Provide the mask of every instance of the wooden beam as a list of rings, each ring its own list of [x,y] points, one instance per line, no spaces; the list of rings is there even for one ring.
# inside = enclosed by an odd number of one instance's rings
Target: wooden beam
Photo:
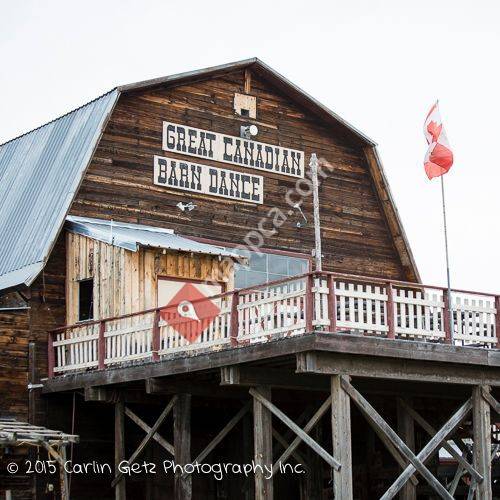
[[[252,344],[235,349],[228,349],[204,353],[194,356],[188,354],[159,362],[115,368],[111,370],[98,370],[60,376],[44,381],[43,393],[59,392],[80,389],[86,386],[97,386],[131,382],[151,378],[215,369],[225,366],[267,361],[271,364],[275,359],[316,350],[339,354],[339,357],[347,356],[355,365],[357,359],[361,362],[364,357],[381,358],[386,362],[394,359],[405,360],[412,365],[421,363],[432,368],[426,370],[426,374],[434,367],[440,372],[431,380],[446,384],[450,375],[450,382],[470,385],[470,379],[481,384],[500,385],[500,377],[497,373],[500,366],[500,351],[495,349],[486,349],[420,342],[416,343],[403,340],[389,340],[384,338],[366,337],[354,334],[344,334],[339,332],[335,335],[318,332],[313,335],[297,336],[264,343]],[[462,374],[462,382],[455,382],[454,374]],[[439,370],[444,366],[450,367],[452,370]]]
[[[404,457],[415,467],[438,494],[444,499],[453,500],[441,483],[439,483],[428,469],[419,458],[414,455],[413,453],[399,437],[396,433],[370,404],[349,382],[346,377],[342,377],[341,385],[368,420],[371,420],[389,438]],[[411,472],[408,477],[405,481],[410,478]],[[383,497],[385,500],[391,497]]]
[[[283,436],[273,427],[272,431],[272,435],[275,440],[281,445],[284,450],[288,449],[289,445],[289,444]],[[303,465],[305,469],[306,467],[307,469],[307,462],[304,458],[298,451],[294,451],[292,454],[293,458],[298,462],[296,463]]]
[[[381,429],[370,420],[368,420],[368,423],[389,452],[402,469],[404,470],[408,464],[408,462],[404,456],[387,436]],[[415,487],[419,482],[415,475],[412,475],[410,480]]]
[[[178,394],[174,410],[174,435],[175,463],[181,465],[191,463],[191,394]],[[191,475],[184,476],[180,473],[176,472],[174,478],[174,500],[191,500],[192,496],[192,479]]]
[[[268,408],[263,404],[261,399],[271,400],[271,388],[264,386],[259,386],[250,390],[253,397],[254,435],[254,458],[256,466],[267,467],[272,467],[273,454],[272,445],[272,415]],[[264,471],[257,468],[255,474],[255,500],[273,500],[273,477],[266,479]],[[259,395],[258,399],[255,395]]]
[[[491,472],[491,427],[490,408],[489,404],[482,395],[483,391],[489,392],[490,388],[486,386],[477,386],[473,388],[473,438],[474,444],[473,451],[474,467],[483,477],[483,481],[477,484],[476,492],[478,500],[490,500],[492,497]]]
[[[133,464],[141,454],[149,443],[153,438],[159,428],[165,419],[171,411],[178,397],[174,396],[162,412],[156,421],[154,425],[150,428],[148,432],[132,455],[128,460],[128,464],[129,466]],[[119,483],[123,476],[123,472],[119,472],[115,477],[111,485],[114,486]]]
[[[151,432],[151,427],[147,424],[130,409],[131,408],[125,407],[125,415],[127,416],[142,429],[147,433]],[[157,442],[169,453],[174,457],[174,446],[171,444],[158,433],[153,434],[153,439]]]
[[[109,392],[106,388],[102,387],[84,387],[84,398],[86,402],[90,401],[101,402],[109,402],[109,396],[108,392]]]
[[[297,373],[313,373],[327,375],[347,375],[358,377],[409,380],[419,382],[450,383],[454,384],[477,385],[485,382],[489,385],[500,385],[500,369],[486,369],[476,366],[447,364],[395,358],[380,358],[372,355],[356,356],[351,356],[347,354],[315,351],[297,354]]]
[[[124,402],[120,399],[115,405],[115,478],[120,474],[118,466],[125,458],[125,441]],[[126,482],[125,477],[121,476],[119,480],[113,485],[115,489],[115,500],[126,500]]]
[[[441,444],[444,449],[466,470],[479,482],[483,480],[483,477],[475,470],[473,466],[464,459],[463,454],[458,453],[454,447],[445,440]],[[424,419],[424,418],[413,409],[403,400],[399,398],[398,402],[400,407],[432,437],[438,432]],[[459,442],[456,447],[462,448]]]
[[[397,431],[399,435],[413,453],[415,453],[415,435],[414,422],[402,405],[402,399],[397,399]],[[400,493],[400,500],[416,500],[416,486],[410,482],[406,482],[403,487]],[[409,399],[405,402],[409,408]],[[393,293],[391,288],[389,293]]]
[[[230,390],[218,385],[200,382],[184,380],[177,380],[169,378],[147,378],[145,381],[145,388],[146,394],[153,395],[172,395],[180,393],[185,393],[197,396],[209,398],[232,399],[241,399],[247,397],[247,391],[243,389],[239,390],[237,386]]]
[[[500,415],[500,404],[491,394],[485,387],[481,387],[481,393],[482,397],[486,400],[493,410],[499,415]]]
[[[221,367],[221,386],[225,386],[229,385],[234,386],[254,387],[258,385],[264,385],[276,388],[312,391],[328,391],[329,387],[324,378],[313,375],[302,375],[280,369],[273,368],[269,368],[265,370],[256,367],[236,366]]]
[[[298,436],[306,444],[310,447],[328,463],[329,465],[337,470],[340,470],[341,464],[317,443],[305,432],[280,410],[264,397],[253,389],[249,389],[250,394],[269,410],[273,414],[278,418]]]
[[[251,90],[251,72],[249,69],[245,69],[244,72],[244,93],[246,94],[250,94]]]
[[[352,500],[353,496],[352,475],[351,425],[350,408],[350,401],[349,396],[344,390],[341,385],[341,380],[340,376],[331,376],[331,412],[333,453],[342,466],[340,470],[334,469],[333,475],[334,489],[334,497],[345,500]]]

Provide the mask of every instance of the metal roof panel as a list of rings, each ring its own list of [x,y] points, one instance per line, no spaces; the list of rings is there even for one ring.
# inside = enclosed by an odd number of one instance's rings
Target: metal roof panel
[[[35,277],[11,272],[26,268],[35,263],[44,263],[52,247],[93,153],[107,118],[113,107],[119,94],[116,89],[97,99],[49,123],[0,146],[0,252],[0,289],[21,284],[29,285]]]
[[[227,257],[239,260],[242,259],[238,254],[218,246],[203,243],[175,234],[173,230],[150,226],[117,222],[108,220],[96,219],[73,216],[67,216],[66,228],[71,231],[82,235],[136,252],[140,246],[173,250],[178,251]]]

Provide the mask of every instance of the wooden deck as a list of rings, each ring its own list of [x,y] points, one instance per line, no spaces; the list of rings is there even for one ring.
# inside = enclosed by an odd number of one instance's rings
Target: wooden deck
[[[342,338],[349,334],[354,342],[361,343],[366,336],[392,341],[412,341],[407,347],[416,351],[415,342],[431,346],[439,344],[472,348],[495,349],[499,346],[500,322],[500,297],[495,295],[457,290],[452,291],[450,312],[445,288],[323,272],[311,273],[249,289],[243,289],[193,301],[193,306],[198,310],[208,303],[215,305],[217,313],[199,320],[179,317],[172,305],[122,316],[66,326],[49,333],[49,378],[66,373],[78,373],[158,361],[188,354],[204,354],[214,358],[218,352],[256,344],[265,345],[271,341],[291,337],[304,337],[313,332],[321,332],[333,336],[343,332]],[[452,318],[453,332],[450,327],[450,313]]]

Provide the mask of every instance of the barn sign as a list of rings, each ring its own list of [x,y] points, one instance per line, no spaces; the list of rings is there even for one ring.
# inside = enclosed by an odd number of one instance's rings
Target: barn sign
[[[263,204],[263,177],[259,175],[248,174],[184,161],[154,155],[154,183],[161,186],[209,195],[260,204]]]
[[[162,144],[163,150],[240,166],[258,170],[281,174],[286,176],[304,178],[304,153],[301,151],[254,141],[201,129],[164,121],[163,126],[163,139]]]

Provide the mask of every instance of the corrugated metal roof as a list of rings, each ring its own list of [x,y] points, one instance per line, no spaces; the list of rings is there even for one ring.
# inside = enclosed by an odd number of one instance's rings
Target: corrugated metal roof
[[[107,118],[118,98],[118,91],[114,90],[97,99],[49,123],[0,146],[0,290],[22,284],[30,285],[43,267],[52,247],[95,148]]]
[[[173,230],[156,227],[98,219],[73,216],[67,216],[66,228],[71,231],[82,235],[136,252],[142,246],[194,253],[221,256],[240,260],[241,258],[237,253],[229,251],[223,247],[202,243],[174,234]]]

